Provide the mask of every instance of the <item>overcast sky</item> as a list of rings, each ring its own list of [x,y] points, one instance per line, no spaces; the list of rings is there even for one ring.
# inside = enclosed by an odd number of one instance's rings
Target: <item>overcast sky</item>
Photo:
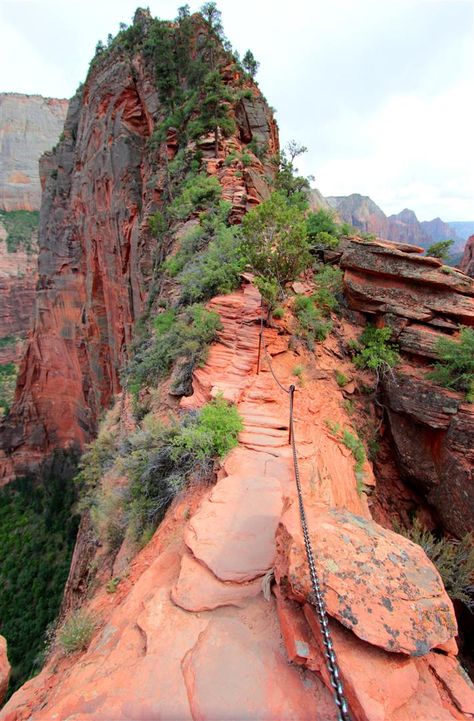
[[[299,162],[300,171],[316,176],[314,185],[325,195],[344,195],[356,192],[368,195],[388,214],[410,207],[424,221],[439,215],[445,220],[474,220],[474,85],[474,0],[219,0],[225,31],[237,51],[251,48],[261,65],[258,77],[260,87],[276,111],[283,143],[294,138],[308,147],[308,152]],[[0,0],[0,92],[36,93],[56,97],[69,97],[84,78],[98,39],[117,32],[120,21],[130,22],[138,0]],[[144,0],[153,14],[165,19],[175,17],[182,0]],[[193,11],[203,2],[189,2]]]

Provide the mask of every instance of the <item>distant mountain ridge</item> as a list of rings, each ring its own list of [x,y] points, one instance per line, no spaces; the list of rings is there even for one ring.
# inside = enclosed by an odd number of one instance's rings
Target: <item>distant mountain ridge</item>
[[[383,211],[370,197],[355,193],[347,196],[329,196],[324,198],[318,190],[311,190],[311,200],[314,208],[324,208],[331,207],[337,214],[342,221],[349,223],[362,232],[375,234],[379,237],[394,241],[418,245],[426,249],[432,244],[441,240],[452,239],[454,243],[452,250],[453,254],[462,253],[467,238],[470,233],[474,233],[474,222],[455,222],[450,224],[446,223],[439,217],[429,221],[419,221],[414,211],[407,208],[403,209],[400,213],[387,216]]]

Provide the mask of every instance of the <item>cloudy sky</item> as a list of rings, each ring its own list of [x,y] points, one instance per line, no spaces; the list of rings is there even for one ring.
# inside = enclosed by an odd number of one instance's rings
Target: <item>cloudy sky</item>
[[[250,47],[261,64],[258,81],[270,104],[276,108],[283,143],[294,138],[308,147],[308,152],[299,162],[300,171],[316,176],[314,185],[325,195],[367,194],[389,214],[410,206],[422,221],[439,215],[446,220],[474,220],[474,86],[474,0],[274,0],[218,0],[228,38],[241,53]],[[0,0],[0,92],[36,93],[56,97],[69,97],[85,77],[97,40],[117,31],[119,21],[129,22],[139,1],[131,0]],[[172,19],[183,0],[144,0],[154,15]],[[203,2],[189,2],[193,11]]]

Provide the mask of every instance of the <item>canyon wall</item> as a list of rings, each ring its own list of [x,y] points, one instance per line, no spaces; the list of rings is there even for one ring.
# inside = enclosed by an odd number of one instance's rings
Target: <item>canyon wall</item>
[[[42,97],[38,95],[25,95],[14,93],[0,93],[0,210],[8,211],[21,210],[38,210],[41,202],[41,192],[38,168],[38,161],[41,155],[56,144],[62,131],[68,105],[68,100]]]
[[[163,120],[164,110],[159,100],[152,68],[139,53],[132,57],[115,48],[92,69],[83,88],[70,102],[62,139],[53,151],[43,156],[40,166],[43,195],[40,219],[40,246],[34,326],[21,366],[14,405],[1,433],[0,479],[6,481],[18,469],[32,468],[54,449],[82,445],[94,435],[98,416],[120,389],[120,371],[126,363],[134,322],[140,317],[152,278],[154,263],[167,252],[149,229],[148,218],[159,209],[167,179],[162,157],[149,141],[156,124]],[[199,150],[209,171],[217,175],[223,187],[223,199],[231,202],[236,220],[267,191],[261,161],[256,158],[241,171],[222,163],[226,153],[239,151],[252,141],[267,149],[269,155],[278,149],[276,126],[268,107],[255,86],[233,108],[237,133],[220,141],[221,160],[213,157],[212,139],[200,141]],[[170,133],[166,152],[171,160],[177,149],[176,131]],[[225,82],[232,83],[234,79],[230,73]]]

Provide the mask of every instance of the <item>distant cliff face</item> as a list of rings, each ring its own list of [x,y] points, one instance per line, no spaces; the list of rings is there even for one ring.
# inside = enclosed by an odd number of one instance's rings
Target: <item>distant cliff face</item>
[[[474,235],[472,235],[467,241],[464,249],[464,253],[459,268],[464,272],[471,277],[474,278]]]
[[[455,243],[452,249],[455,253],[463,249],[463,240],[456,234],[456,230],[439,218],[429,221],[419,222],[416,215],[411,209],[404,209],[400,213],[387,216],[369,197],[358,194],[353,194],[348,196],[333,196],[326,198],[332,208],[336,210],[341,218],[363,232],[369,233],[392,241],[417,245],[426,249],[433,243],[440,240],[453,239]]]
[[[38,95],[25,95],[13,93],[4,94],[0,93],[0,210],[38,210],[40,206],[41,194],[38,167],[39,158],[46,150],[50,150],[57,142],[62,131],[69,101],[62,99],[44,98]]]

